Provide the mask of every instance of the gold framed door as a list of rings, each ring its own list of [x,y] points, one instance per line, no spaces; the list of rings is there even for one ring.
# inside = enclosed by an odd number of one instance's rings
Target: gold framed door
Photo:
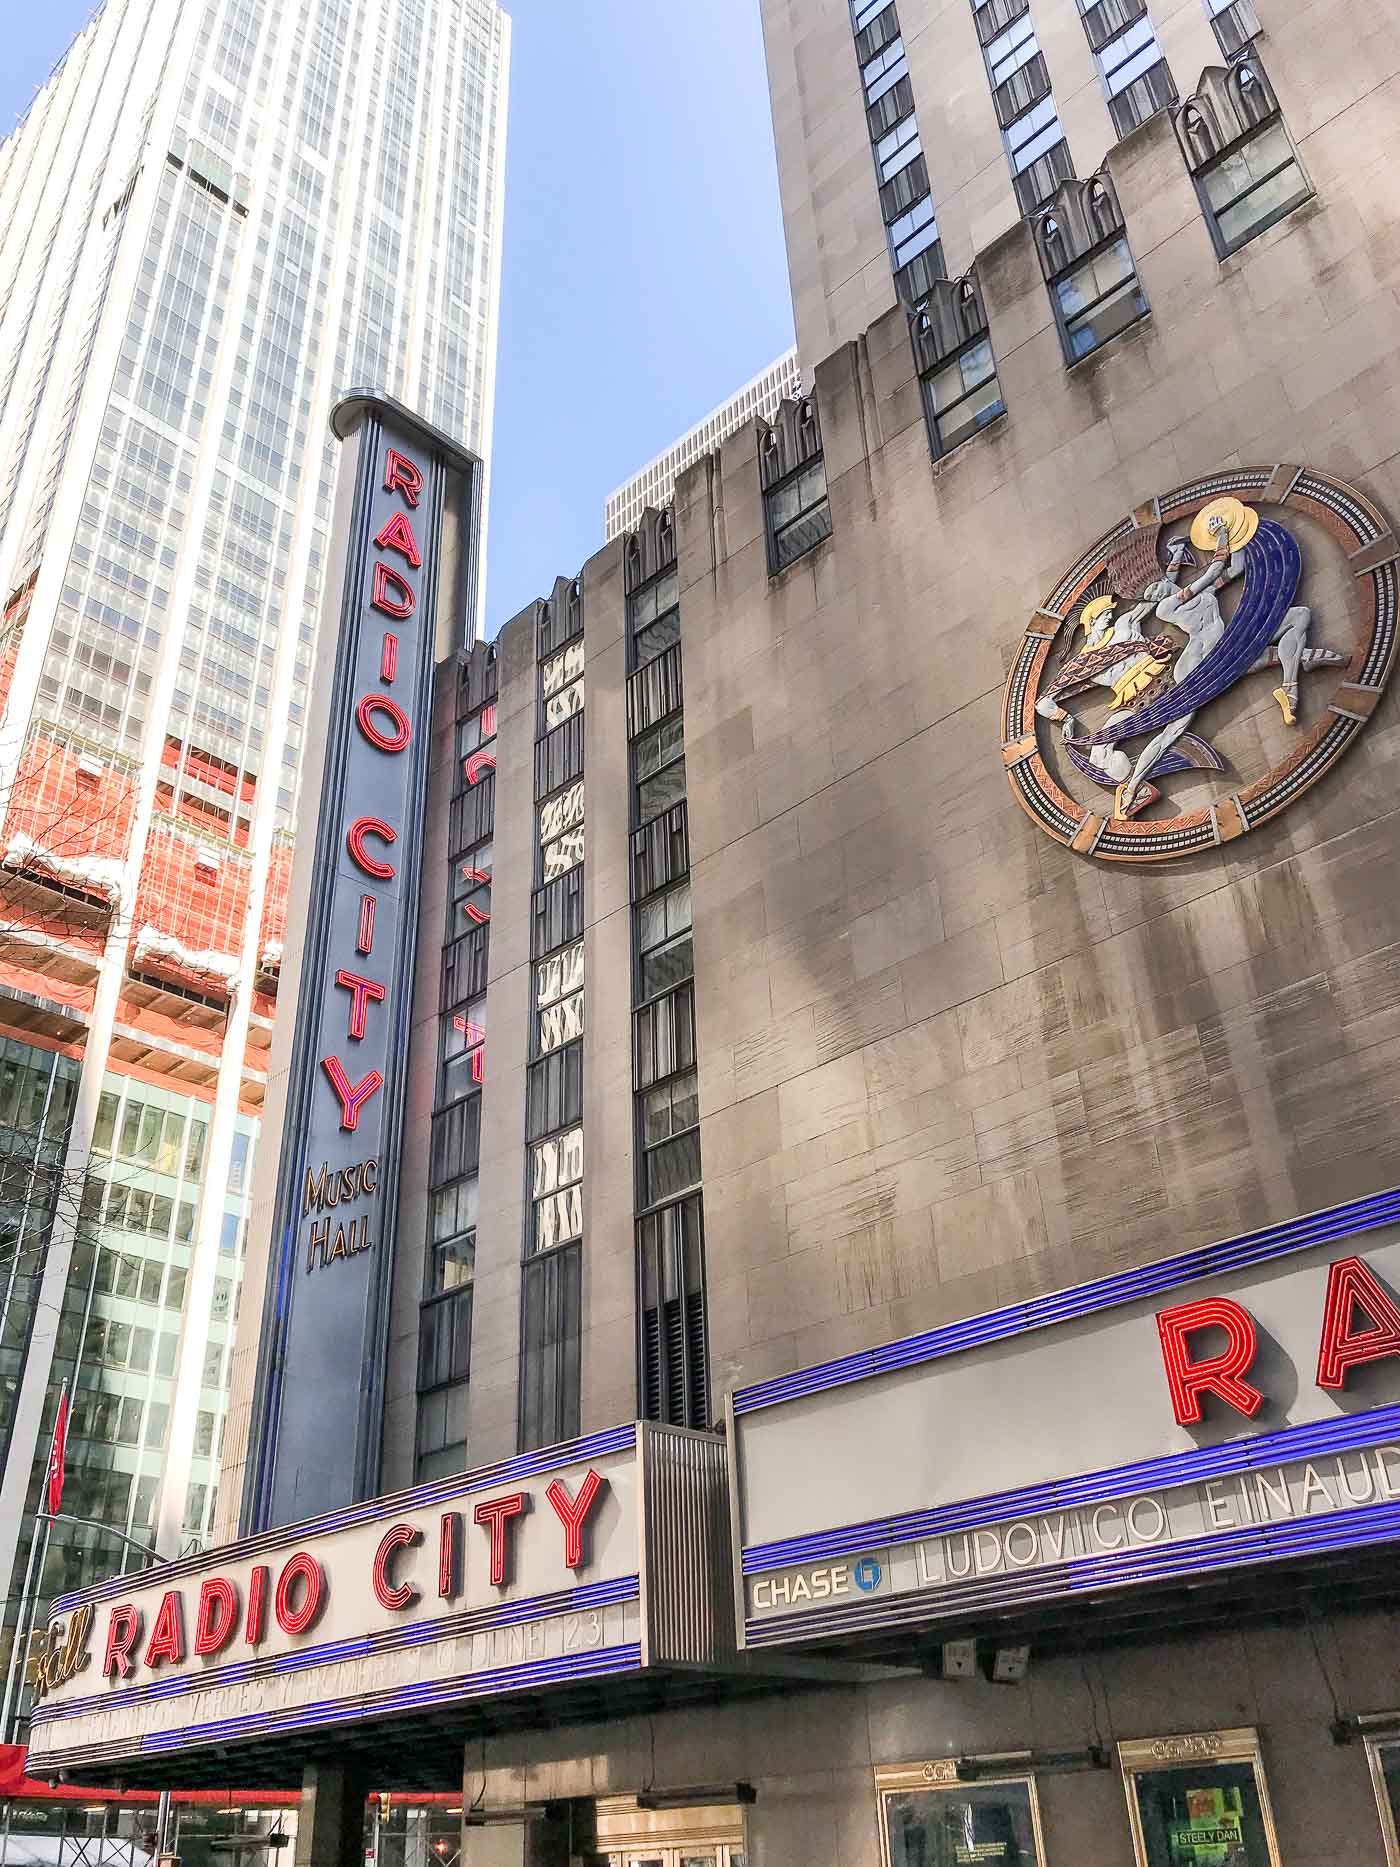
[[[1280,1867],[1277,1839],[1257,1731],[1249,1726],[1212,1732],[1181,1734],[1122,1742],[1118,1746],[1135,1855],[1140,1867]]]

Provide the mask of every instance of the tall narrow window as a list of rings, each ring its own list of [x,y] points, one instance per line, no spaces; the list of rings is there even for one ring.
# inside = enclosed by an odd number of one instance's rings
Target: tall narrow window
[[[814,398],[797,404],[784,404],[775,423],[763,436],[760,446],[760,467],[768,538],[770,574],[776,576],[831,535],[832,526],[818,409]]]
[[[707,1364],[708,1355],[701,1201],[694,1195],[638,1221],[640,1406],[646,1418],[703,1430],[709,1423]]]
[[[1177,134],[1218,254],[1227,257],[1313,195],[1271,85],[1259,61],[1251,58],[1231,67],[1205,72],[1198,93],[1183,104],[1176,118]]]
[[[1035,240],[1068,364],[1080,361],[1144,316],[1148,309],[1128,243],[1116,197],[1105,175],[1063,184],[1035,226]]]
[[[911,333],[932,450],[936,458],[946,454],[1006,412],[980,294],[972,274],[961,280],[941,283],[911,317]]]

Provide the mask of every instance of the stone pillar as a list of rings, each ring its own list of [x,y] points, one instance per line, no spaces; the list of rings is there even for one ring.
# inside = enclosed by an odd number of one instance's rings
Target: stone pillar
[[[308,1764],[304,1772],[294,1852],[294,1867],[364,1867],[367,1779],[359,1769],[345,1766]]]

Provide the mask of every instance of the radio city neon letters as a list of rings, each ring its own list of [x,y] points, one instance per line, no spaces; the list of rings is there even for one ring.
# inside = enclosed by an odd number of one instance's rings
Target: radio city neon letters
[[[424,559],[409,512],[418,506],[425,482],[420,467],[391,447],[385,454],[384,489],[401,495],[405,508],[389,516],[373,540],[376,552],[397,554],[402,569],[379,557],[370,564],[369,607],[397,623],[410,618],[417,609],[418,594],[404,571],[421,572]],[[401,756],[412,743],[413,724],[404,707],[388,693],[366,692],[355,702],[354,717],[359,734],[375,751],[387,757]],[[394,864],[369,851],[367,840],[388,848],[398,840],[399,826],[378,817],[358,817],[348,824],[344,841],[352,861],[373,882],[391,882],[397,873]],[[354,1133],[366,1108],[385,1083],[381,1071],[371,1070],[356,1082],[338,1054],[321,1058],[321,1067],[340,1105],[340,1127]],[[353,1044],[364,1040],[371,1007],[386,1003],[388,986],[369,975],[341,968],[333,982],[351,995],[347,1013],[347,1039]],[[376,899],[368,892],[361,897],[355,951],[367,957],[373,955]],[[392,685],[398,672],[398,634],[385,629],[378,649],[379,677],[386,686]]]
[[[332,1588],[332,1572],[310,1549],[290,1553],[275,1572],[267,1563],[254,1564],[243,1586],[226,1574],[205,1575],[189,1599],[178,1586],[165,1590],[146,1630],[142,1610],[129,1600],[109,1608],[101,1671],[104,1680],[120,1681],[143,1669],[152,1672],[223,1654],[238,1646],[256,1650],[267,1637],[269,1614],[284,1636],[295,1638],[312,1631],[326,1608]],[[428,1564],[436,1556],[436,1597],[451,1602],[463,1592],[467,1555],[463,1537],[463,1511],[450,1509],[440,1512],[435,1551],[430,1546],[431,1526],[398,1520],[384,1529],[369,1565],[369,1587],[380,1609],[399,1614],[417,1605],[432,1582]],[[486,1535],[473,1560],[485,1563],[493,1589],[509,1588],[513,1584],[515,1547],[533,1502],[527,1490],[481,1499],[471,1516]],[[544,1493],[559,1527],[548,1534],[562,1537],[563,1566],[577,1572],[592,1560],[586,1541],[608,1481],[590,1467],[573,1494],[556,1478]]]
[[[1242,1305],[1226,1297],[1204,1298],[1159,1312],[1156,1318],[1174,1416],[1181,1426],[1201,1423],[1203,1397],[1210,1393],[1244,1416],[1252,1418],[1266,1400],[1263,1391],[1246,1378],[1258,1356],[1258,1331],[1254,1319]],[[1400,1308],[1360,1256],[1335,1261],[1329,1268],[1315,1383],[1326,1390],[1342,1390],[1352,1369],[1400,1354]],[[1226,1347],[1208,1355],[1195,1355],[1191,1338],[1204,1330],[1223,1331]]]

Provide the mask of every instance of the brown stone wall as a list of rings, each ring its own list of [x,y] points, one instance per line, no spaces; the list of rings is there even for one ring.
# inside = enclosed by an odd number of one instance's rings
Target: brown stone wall
[[[1265,58],[1318,198],[1219,263],[1165,114],[1120,146],[1110,160],[1152,315],[1097,356],[1067,372],[1029,233],[1018,225],[980,257],[980,271],[1008,416],[939,465],[931,464],[902,313],[892,312],[817,369],[835,535],[776,581],[767,576],[753,432],[732,440],[715,475],[696,469],[680,487],[687,750],[694,859],[700,1079],[714,1382],[718,1390],[1396,1183],[1399,1178],[1400,819],[1396,816],[1397,692],[1330,776],[1280,818],[1225,849],[1148,870],[1075,857],[1027,821],[1002,773],[999,720],[1004,674],[1030,614],[1084,549],[1141,502],[1221,466],[1302,462],[1352,483],[1395,518],[1400,514],[1400,189],[1400,37],[1393,14],[1368,24],[1337,4],[1266,17]],[[1268,680],[1256,675],[1210,711],[1208,731],[1242,774],[1254,777],[1288,749]],[[1296,519],[1317,642],[1347,631],[1348,573],[1319,529]]]

